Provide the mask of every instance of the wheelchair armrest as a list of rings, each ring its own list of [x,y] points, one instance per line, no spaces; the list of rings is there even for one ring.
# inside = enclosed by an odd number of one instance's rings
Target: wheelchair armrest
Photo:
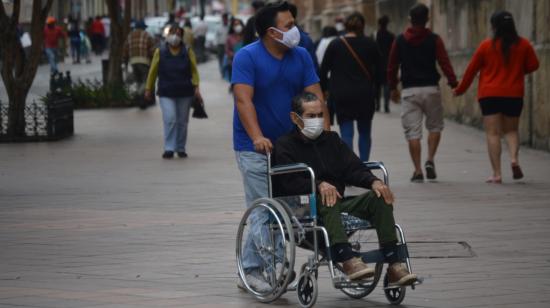
[[[304,172],[312,170],[308,165],[301,163],[298,163],[294,164],[278,165],[270,168],[270,175],[278,175],[292,173]]]
[[[379,161],[371,161],[369,162],[363,162],[366,167],[370,170],[381,170],[383,174],[383,180],[386,185],[390,184],[389,183],[389,178],[387,170],[385,167],[383,162]]]
[[[311,190],[314,195],[316,191],[315,174],[312,168],[307,165],[303,163],[297,163],[295,164],[279,165],[269,168],[269,183],[270,197],[271,195],[271,185],[272,185],[271,181],[271,177],[275,175],[279,175],[286,174],[304,172],[309,172],[311,181]]]

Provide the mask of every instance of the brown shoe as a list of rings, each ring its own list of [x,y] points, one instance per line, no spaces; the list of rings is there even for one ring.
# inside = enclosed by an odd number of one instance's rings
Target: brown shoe
[[[374,276],[375,270],[369,267],[363,262],[361,258],[357,257],[353,257],[343,263],[343,268],[344,272],[350,280],[358,280],[368,278]]]
[[[389,286],[390,285],[407,286],[412,284],[417,281],[417,274],[411,274],[407,269],[402,263],[395,263],[390,265],[387,270]]]

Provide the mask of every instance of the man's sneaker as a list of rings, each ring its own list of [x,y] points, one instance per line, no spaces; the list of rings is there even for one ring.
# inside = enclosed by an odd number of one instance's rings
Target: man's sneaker
[[[162,158],[165,159],[172,159],[174,155],[174,152],[172,151],[166,151],[162,154]]]
[[[283,280],[285,279],[287,275],[290,275],[289,283],[291,283],[296,278],[296,274],[295,271],[293,271],[289,273],[288,268],[288,264],[285,264],[285,266],[283,270]],[[283,263],[277,263],[275,269],[277,274],[280,273],[282,266],[283,268]]]
[[[437,175],[436,176],[435,166],[433,162],[431,161],[426,161],[425,164],[426,175],[427,179],[436,179]]]
[[[405,286],[412,285],[418,279],[416,274],[411,274],[407,269],[402,263],[395,263],[387,267],[387,272],[389,285]]]
[[[410,181],[414,183],[420,183],[424,182],[424,178],[423,174],[419,174],[413,173],[413,176],[412,176]]]
[[[188,156],[188,154],[186,152],[180,151],[178,152],[177,153],[179,158],[187,158]]]
[[[358,280],[368,278],[374,276],[375,270],[372,268],[370,268],[363,262],[361,258],[357,257],[353,257],[343,263],[343,270],[350,280]]]
[[[247,281],[249,286],[255,291],[261,293],[265,293],[269,292],[273,289],[270,284],[265,281],[261,276],[260,278],[260,274],[256,272],[252,272],[248,274],[247,273],[245,277]],[[246,290],[244,283],[240,277],[238,277],[237,285],[239,289]]]

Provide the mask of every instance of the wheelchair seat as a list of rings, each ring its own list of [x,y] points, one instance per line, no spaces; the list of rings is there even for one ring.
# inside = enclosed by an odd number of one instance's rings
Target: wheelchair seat
[[[341,215],[342,223],[347,234],[358,230],[372,229],[374,227],[369,221],[361,219],[357,217],[350,215],[346,213],[341,213]]]
[[[288,213],[290,217],[294,216],[302,223],[312,221],[310,210],[310,195],[296,195],[292,196],[277,197],[276,199],[280,201],[284,201],[291,213]],[[359,230],[371,229],[375,227],[370,223],[370,222],[348,214],[346,213],[341,213],[342,223],[347,234]],[[318,220],[319,225],[323,225],[322,219],[320,216]]]

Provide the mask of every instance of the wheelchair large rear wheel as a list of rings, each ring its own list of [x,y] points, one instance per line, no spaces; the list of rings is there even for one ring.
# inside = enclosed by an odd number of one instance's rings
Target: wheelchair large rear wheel
[[[239,276],[246,290],[262,302],[270,302],[279,298],[286,290],[291,278],[295,260],[295,244],[292,224],[284,205],[275,200],[268,198],[262,198],[253,202],[244,214],[239,225],[236,241],[236,257]],[[253,269],[245,269],[244,259],[245,255],[250,259],[255,260],[262,265]],[[254,281],[261,280],[271,287],[256,290],[250,280],[253,276]]]

